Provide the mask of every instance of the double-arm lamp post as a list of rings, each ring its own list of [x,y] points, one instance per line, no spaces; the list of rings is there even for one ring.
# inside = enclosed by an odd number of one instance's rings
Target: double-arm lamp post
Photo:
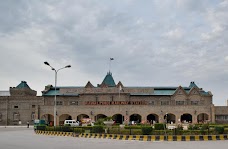
[[[55,71],[55,88],[54,103],[54,126],[56,126],[56,113],[57,115],[56,108],[56,92],[57,78],[57,74],[59,70],[66,68],[70,68],[71,66],[72,65],[68,65],[59,69],[57,69],[57,70],[53,67],[46,61],[45,60],[44,64],[47,65],[52,68],[53,71]]]

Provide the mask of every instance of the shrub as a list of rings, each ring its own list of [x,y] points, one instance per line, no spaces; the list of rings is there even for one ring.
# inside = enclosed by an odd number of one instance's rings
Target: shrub
[[[46,131],[54,131],[54,127],[51,127],[47,126],[46,129]]]
[[[46,130],[46,126],[37,126],[36,130],[46,131],[44,130]]]
[[[64,124],[64,126],[72,126],[69,124]]]
[[[142,135],[142,133],[141,129],[120,129],[120,134],[129,135]]]
[[[142,128],[141,126],[142,134],[145,135],[150,135],[152,133],[152,129],[153,130],[151,126],[143,126]]]
[[[142,130],[138,129],[132,129],[131,131],[131,135],[142,135]]]
[[[190,124],[189,123],[188,130],[194,130],[194,125]]]
[[[96,125],[104,125],[104,122],[103,124],[104,120],[105,119],[99,119],[93,124]]]
[[[81,128],[73,128],[73,132],[75,133],[79,133],[79,134],[83,132],[83,129]]]
[[[109,129],[109,133],[112,134],[120,134],[120,128],[118,127],[113,127]]]
[[[104,131],[104,129],[102,125],[96,125],[92,127],[92,132],[97,133],[103,133]]]
[[[102,120],[106,121],[110,121],[113,120],[111,116],[110,117],[106,117]]]
[[[178,125],[177,128],[173,129],[173,134],[176,135],[182,135],[183,131],[183,126],[182,125]]]
[[[223,134],[224,132],[224,127],[222,126],[215,126],[215,133],[218,134]]]
[[[162,123],[158,123],[154,124],[154,129],[157,130],[164,130],[166,127],[166,125]]]
[[[61,127],[62,131],[65,132],[72,132],[73,130],[74,129],[70,126],[65,126]]]
[[[126,126],[123,128],[128,129],[141,129],[141,126],[133,125],[131,126]]]
[[[173,131],[171,130],[153,130],[152,133],[152,135],[165,135],[165,134],[169,135],[173,135]]]
[[[209,125],[208,124],[204,124],[202,125],[201,126],[201,130],[208,130],[209,129]]]
[[[228,134],[228,128],[224,128],[224,134]]]

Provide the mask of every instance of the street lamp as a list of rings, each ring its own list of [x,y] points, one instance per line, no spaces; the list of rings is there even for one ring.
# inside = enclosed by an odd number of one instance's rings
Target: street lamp
[[[59,70],[66,68],[70,68],[71,66],[72,65],[68,65],[59,69],[57,69],[57,70],[53,67],[46,61],[45,60],[44,64],[47,65],[52,68],[53,71],[55,71],[55,89],[54,104],[54,126],[56,126],[56,112],[57,114],[56,109],[56,92],[57,78],[57,74]]]

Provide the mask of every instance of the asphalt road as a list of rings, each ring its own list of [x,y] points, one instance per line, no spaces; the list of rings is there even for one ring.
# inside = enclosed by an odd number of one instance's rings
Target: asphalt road
[[[220,149],[224,149],[228,147],[228,141],[210,141],[176,142],[154,142],[132,141],[115,140],[109,139],[103,139],[79,138],[59,136],[53,136],[37,135],[34,133],[32,128],[5,128],[0,127],[0,149],[118,149],[122,149],[126,148],[131,149],[149,149],[153,148],[158,149],[214,149],[218,148]]]

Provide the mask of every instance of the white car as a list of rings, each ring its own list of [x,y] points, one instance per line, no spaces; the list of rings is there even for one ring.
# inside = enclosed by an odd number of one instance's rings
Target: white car
[[[75,120],[65,120],[64,123],[64,125],[69,124],[71,126],[79,126],[79,122]]]

